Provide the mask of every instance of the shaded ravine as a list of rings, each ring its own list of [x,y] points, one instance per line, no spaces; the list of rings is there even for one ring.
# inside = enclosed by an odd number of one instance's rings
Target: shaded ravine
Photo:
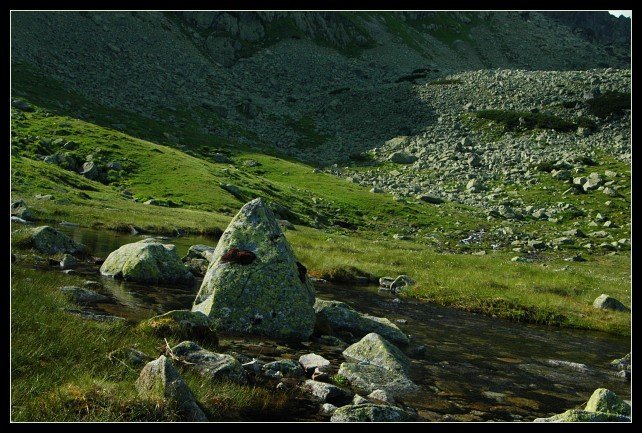
[[[417,410],[422,420],[443,421],[531,420],[580,406],[599,387],[609,388],[625,399],[631,399],[631,382],[616,376],[609,362],[630,352],[630,338],[593,331],[563,329],[518,323],[437,306],[419,301],[403,299],[393,302],[394,296],[375,287],[342,287],[326,284],[316,286],[318,298],[342,300],[361,312],[389,318],[411,337],[411,343],[405,350],[413,361],[411,376],[423,389],[414,397],[403,402]],[[190,308],[200,285],[201,278],[189,289],[121,282],[100,276],[95,266],[77,269],[91,279],[99,279],[116,300],[116,304],[100,304],[104,311],[133,320],[139,320],[174,309]],[[234,351],[268,361],[283,357],[294,358],[313,351],[328,358],[336,368],[344,361],[340,348],[324,345],[314,341],[296,345],[287,345],[257,338],[222,335],[220,351]],[[103,258],[123,244],[140,240],[142,236],[134,236],[105,231],[71,227],[58,227],[64,232],[88,246],[94,255]],[[201,237],[168,238],[182,257],[190,246],[199,243],[215,245],[215,241]],[[313,408],[308,407],[296,415],[297,419],[319,420]],[[556,363],[551,361],[563,361],[584,364],[586,368]],[[424,346],[426,350],[417,350],[418,346]]]

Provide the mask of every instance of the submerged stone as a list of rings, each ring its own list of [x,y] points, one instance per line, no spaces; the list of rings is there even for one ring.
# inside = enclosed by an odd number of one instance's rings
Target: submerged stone
[[[212,318],[218,329],[262,335],[279,339],[296,340],[307,340],[312,333],[315,321],[314,308],[314,290],[306,274],[302,273],[291,246],[285,238],[273,213],[265,204],[262,199],[258,198],[244,205],[223,233],[212,256],[212,260],[193,305],[193,311],[200,311]]]
[[[396,325],[386,318],[381,318],[360,313],[353,309],[345,303],[338,301],[317,299],[314,305],[314,309],[317,314],[317,319],[316,328],[318,333],[331,333],[339,331],[347,331],[353,333],[356,337],[361,337],[369,333],[374,332],[391,341],[402,344],[409,344],[409,339]]]

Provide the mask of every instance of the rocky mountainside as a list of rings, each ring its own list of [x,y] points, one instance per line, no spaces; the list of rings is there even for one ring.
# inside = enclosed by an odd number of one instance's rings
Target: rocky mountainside
[[[189,127],[222,139],[285,152],[298,159],[322,164],[347,160],[350,155],[381,144],[395,136],[420,133],[423,127],[437,120],[433,111],[424,104],[412,84],[430,81],[459,71],[494,68],[541,70],[569,70],[628,66],[630,62],[630,38],[624,37],[622,20],[606,21],[601,13],[578,15],[502,12],[375,12],[261,12],[196,12],[174,13],[142,12],[13,12],[12,17],[12,59],[15,77],[23,66],[100,105],[163,122],[176,145],[190,145],[180,142],[180,130]],[[71,101],[59,100],[60,110],[86,116]],[[572,28],[594,28],[592,39]],[[127,130],[128,125],[116,124],[118,128]],[[607,42],[606,34],[615,36]]]
[[[292,211],[284,217],[316,227],[331,225],[354,228],[381,224],[373,212],[340,215],[336,207],[317,212],[318,203],[297,189],[310,172],[287,179],[296,164],[278,175],[296,194],[286,199],[261,176],[292,160],[315,166],[314,172],[334,175],[366,188],[359,189],[374,203],[383,192],[402,205],[423,207],[448,203],[438,214],[452,223],[462,219],[449,214],[452,208],[488,222],[494,245],[532,250],[531,240],[553,246],[579,243],[572,230],[596,232],[600,243],[586,242],[581,247],[606,251],[627,248],[630,223],[631,93],[630,38],[626,38],[626,22],[597,13],[552,14],[499,12],[469,13],[441,12],[400,13],[206,12],[41,13],[21,12],[12,14],[13,94],[59,115],[79,119],[174,148],[187,155],[218,164],[252,153],[252,177],[242,181],[229,171],[220,171],[222,196],[248,201],[258,189]],[[171,185],[172,194],[185,193],[185,205],[213,206],[213,199],[200,191],[183,192],[182,185]],[[421,225],[393,223],[399,239],[426,236]],[[50,149],[34,155],[48,163],[58,158]],[[137,160],[128,171],[135,178],[148,161]],[[279,157],[262,169],[256,159],[267,154]],[[32,136],[16,137],[16,150],[35,140]],[[139,197],[152,198],[146,183],[137,185]],[[94,163],[87,158],[81,174],[88,178]],[[476,241],[478,234],[458,233],[458,237]],[[112,174],[111,183],[123,180]],[[148,167],[155,177],[158,167]]]

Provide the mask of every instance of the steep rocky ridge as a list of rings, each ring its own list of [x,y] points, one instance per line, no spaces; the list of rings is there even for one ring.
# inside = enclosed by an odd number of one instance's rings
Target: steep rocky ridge
[[[630,41],[619,38],[604,44],[602,36],[590,40],[548,16],[539,13],[493,12],[464,13],[456,12],[369,13],[325,12],[196,12],[174,13],[146,12],[13,12],[12,17],[12,58],[14,69],[24,65],[103,106],[138,114],[167,124],[167,134],[181,136],[175,132],[190,126],[220,139],[284,151],[299,159],[321,163],[346,160],[349,155],[396,136],[418,133],[423,126],[435,121],[435,116],[421,104],[411,84],[415,78],[430,80],[458,71],[499,67],[508,68],[564,70],[628,66]],[[579,14],[573,18],[575,28],[596,19]],[[64,112],[76,109],[70,102],[56,101]],[[599,36],[608,33],[609,22],[600,24]]]

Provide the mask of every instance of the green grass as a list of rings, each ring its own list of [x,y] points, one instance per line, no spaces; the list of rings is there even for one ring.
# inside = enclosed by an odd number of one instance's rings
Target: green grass
[[[11,271],[11,395],[12,399],[11,418],[16,421],[176,421],[181,419],[175,408],[166,404],[141,400],[137,395],[134,385],[140,371],[134,368],[110,361],[107,356],[109,352],[124,347],[135,347],[151,356],[157,357],[164,342],[162,338],[138,331],[132,323],[101,323],[83,319],[65,312],[63,308],[74,308],[57,289],[64,285],[81,285],[82,278],[56,272],[36,271],[14,264]],[[212,384],[177,365],[200,405],[212,420],[264,419],[267,411],[269,419],[286,419],[292,410],[296,393],[277,393],[261,386],[244,386],[223,382]],[[169,338],[169,344],[176,344],[180,341]]]
[[[547,252],[534,264],[510,263],[513,252],[491,252],[491,238],[475,247],[461,245],[457,241],[482,228],[490,232],[502,221],[487,221],[485,211],[450,202],[437,206],[403,200],[395,202],[389,194],[371,194],[366,188],[325,173],[312,173],[312,166],[246,148],[222,144],[213,146],[229,155],[233,163],[218,164],[201,155],[211,153],[199,137],[193,136],[195,145],[183,150],[145,138],[117,131],[107,126],[50,110],[43,97],[25,99],[36,107],[32,113],[12,112],[11,198],[23,198],[42,223],[68,221],[83,226],[128,231],[130,224],[149,232],[174,234],[178,231],[219,234],[244,202],[260,195],[275,204],[298,228],[287,233],[304,265],[319,275],[352,268],[377,276],[407,274],[418,280],[418,287],[408,294],[438,303],[524,321],[602,330],[624,334],[630,333],[628,314],[593,312],[591,302],[603,291],[630,303],[628,253],[606,258],[588,253],[588,264],[562,262],[563,258],[578,251],[578,245]],[[76,173],[37,159],[35,153],[57,153],[68,140],[77,143],[72,152],[84,158],[90,153],[103,161],[118,160],[128,169],[118,178],[103,183],[89,180]],[[505,185],[506,189],[529,204],[545,207],[562,200],[574,205],[603,211],[605,198],[598,192],[577,196],[560,196],[568,185],[541,172],[537,186]],[[603,155],[589,172],[612,169],[624,175],[616,179],[624,196],[612,199],[609,217],[621,228],[611,229],[616,236],[629,237],[630,230],[625,227],[630,210],[630,169],[624,164]],[[520,224],[519,231],[534,236],[547,236],[580,223],[579,229],[590,231],[585,220],[568,214],[558,224],[527,219]],[[406,233],[409,228],[417,229],[412,241],[392,240],[393,233]],[[173,203],[178,207],[151,206],[140,203],[150,198]],[[492,253],[482,257],[442,252],[467,252],[481,248]],[[241,190],[240,198],[222,189],[219,183],[231,183]],[[251,158],[261,165],[249,168],[242,163]],[[35,194],[52,194],[53,200],[36,199]],[[303,130],[314,127],[308,120],[299,121]],[[122,194],[123,189],[129,191],[138,202]],[[572,271],[554,271],[567,265]],[[384,164],[382,170],[396,167]],[[605,275],[614,280],[606,284]],[[149,136],[163,135],[156,131]]]
[[[514,263],[509,260],[514,253],[498,252],[480,256],[453,254],[441,254],[412,242],[381,242],[339,237],[328,238],[311,230],[303,228],[296,232],[288,232],[287,237],[291,241],[300,260],[313,273],[320,270],[350,265],[376,276],[394,276],[405,274],[412,276],[419,284],[403,295],[423,299],[438,304],[530,323],[600,330],[625,335],[630,335],[630,313],[596,311],[591,304],[600,294],[607,293],[619,299],[627,306],[631,306],[630,279],[630,259],[625,255],[596,257],[585,263],[566,262],[559,258],[537,263]]]
[[[295,223],[326,226],[341,231],[337,224],[343,221],[356,226],[367,235],[381,235],[381,227],[391,235],[409,224],[433,227],[452,227],[454,222],[445,217],[446,213],[455,214],[461,223],[473,225],[476,221],[456,205],[449,204],[437,211],[421,205],[394,202],[389,195],[369,193],[367,189],[325,173],[312,174],[312,166],[237,147],[225,148],[233,161],[233,165],[211,162],[195,151],[193,155],[183,150],[142,139],[93,123],[67,116],[54,114],[32,102],[37,110],[32,113],[14,114],[12,121],[12,195],[26,199],[29,206],[34,206],[42,219],[66,219],[89,226],[99,224],[109,227],[126,227],[131,224],[150,230],[174,231],[177,227],[192,232],[208,231],[229,218],[244,202],[260,195],[286,209],[284,217]],[[77,144],[71,152],[81,161],[91,153],[95,160],[120,162],[126,169],[119,176],[104,183],[89,180],[76,173],[36,159],[35,155],[69,151],[63,147],[68,140]],[[321,136],[315,132],[312,119],[304,117],[297,122],[297,128],[307,136],[306,146],[319,141]],[[238,198],[220,187],[221,182],[238,186],[242,193]],[[139,204],[149,199],[172,205],[171,209]],[[54,201],[39,201],[32,199],[37,193],[54,195]],[[242,164],[247,159],[257,160],[261,166],[249,167]],[[122,189],[129,191],[139,202],[134,202],[121,194]],[[207,217],[204,212],[217,212],[216,216]]]

